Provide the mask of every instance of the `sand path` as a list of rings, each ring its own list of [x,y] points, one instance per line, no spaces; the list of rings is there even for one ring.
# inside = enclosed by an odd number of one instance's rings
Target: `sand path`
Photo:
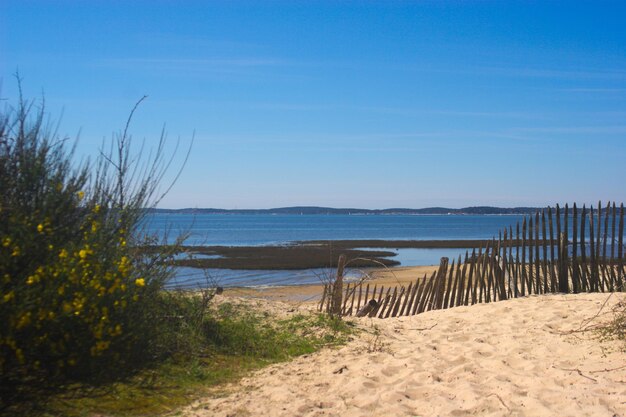
[[[596,315],[607,298],[607,294],[537,296],[481,305],[431,312],[416,316],[391,319],[357,319],[362,332],[356,339],[340,349],[330,349],[266,368],[230,388],[230,394],[221,398],[204,398],[183,411],[182,415],[197,416],[453,416],[457,415],[510,416],[626,416],[626,354],[619,349],[624,346],[614,341],[600,342],[595,333],[569,333]],[[626,296],[614,294],[602,312],[607,312],[613,304]],[[603,313],[591,323],[610,319],[612,315]]]

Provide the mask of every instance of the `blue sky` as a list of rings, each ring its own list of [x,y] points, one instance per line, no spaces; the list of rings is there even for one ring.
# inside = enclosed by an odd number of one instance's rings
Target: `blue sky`
[[[490,205],[504,206],[543,205],[569,201],[625,200],[626,114],[626,2],[438,2],[209,1],[53,1],[3,0],[0,4],[0,72],[2,97],[14,104],[17,92],[13,74],[19,68],[26,97],[44,97],[52,118],[61,118],[60,133],[79,138],[78,153],[84,155],[95,154],[102,141],[121,129],[132,106],[143,94],[150,96],[139,109],[131,129],[136,140],[154,144],[165,124],[171,150],[178,137],[184,149],[196,133],[191,156],[181,176],[160,207],[260,208],[301,205],[367,208]]]

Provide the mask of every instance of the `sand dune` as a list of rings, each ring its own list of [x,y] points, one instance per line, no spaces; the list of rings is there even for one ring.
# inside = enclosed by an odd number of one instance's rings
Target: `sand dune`
[[[574,332],[596,315],[607,298],[607,294],[537,296],[495,303],[430,312],[416,316],[391,319],[357,319],[362,333],[346,346],[333,350],[329,349],[264,369],[228,389],[230,394],[221,398],[204,398],[183,411],[183,415],[198,416],[458,416],[465,415],[502,416],[626,416],[626,355],[617,341],[600,341],[594,332]],[[611,319],[610,306],[626,296],[614,294],[592,324]]]

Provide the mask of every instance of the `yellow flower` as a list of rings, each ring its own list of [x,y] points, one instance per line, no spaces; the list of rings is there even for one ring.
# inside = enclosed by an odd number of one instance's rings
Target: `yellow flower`
[[[31,313],[29,312],[21,316],[16,326],[18,330],[23,328],[27,326],[31,323]]]
[[[97,203],[94,207],[93,211],[95,212],[93,213],[98,213],[100,210],[101,206],[98,204]]]
[[[84,191],[78,191],[77,194],[78,199],[81,200],[83,199],[85,195]]]
[[[43,233],[44,227],[42,224],[38,224],[37,229],[37,230],[39,233]]]
[[[2,242],[3,247],[9,247],[11,243],[11,239],[9,237],[5,237],[3,240],[3,244]]]
[[[79,251],[79,256],[81,259],[85,259],[86,258],[88,254],[87,250],[83,249]]]
[[[143,287],[145,286],[145,282],[144,278],[139,278],[135,280],[135,285],[139,287]]]
[[[17,359],[18,359],[19,363],[22,364],[24,363],[24,355],[22,349],[19,349],[19,348],[15,350],[15,354]]]
[[[67,250],[66,249],[62,249],[59,254],[59,258],[62,259],[67,258],[68,254]]]
[[[3,301],[6,303],[10,302],[14,297],[15,296],[14,291],[11,291],[9,292],[3,296]]]

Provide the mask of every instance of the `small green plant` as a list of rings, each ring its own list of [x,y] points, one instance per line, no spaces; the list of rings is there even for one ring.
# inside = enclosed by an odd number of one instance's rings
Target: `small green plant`
[[[626,350],[626,300],[622,300],[615,305],[612,310],[613,318],[607,325],[603,326],[602,331],[603,334],[617,340],[621,341],[623,350]]]

